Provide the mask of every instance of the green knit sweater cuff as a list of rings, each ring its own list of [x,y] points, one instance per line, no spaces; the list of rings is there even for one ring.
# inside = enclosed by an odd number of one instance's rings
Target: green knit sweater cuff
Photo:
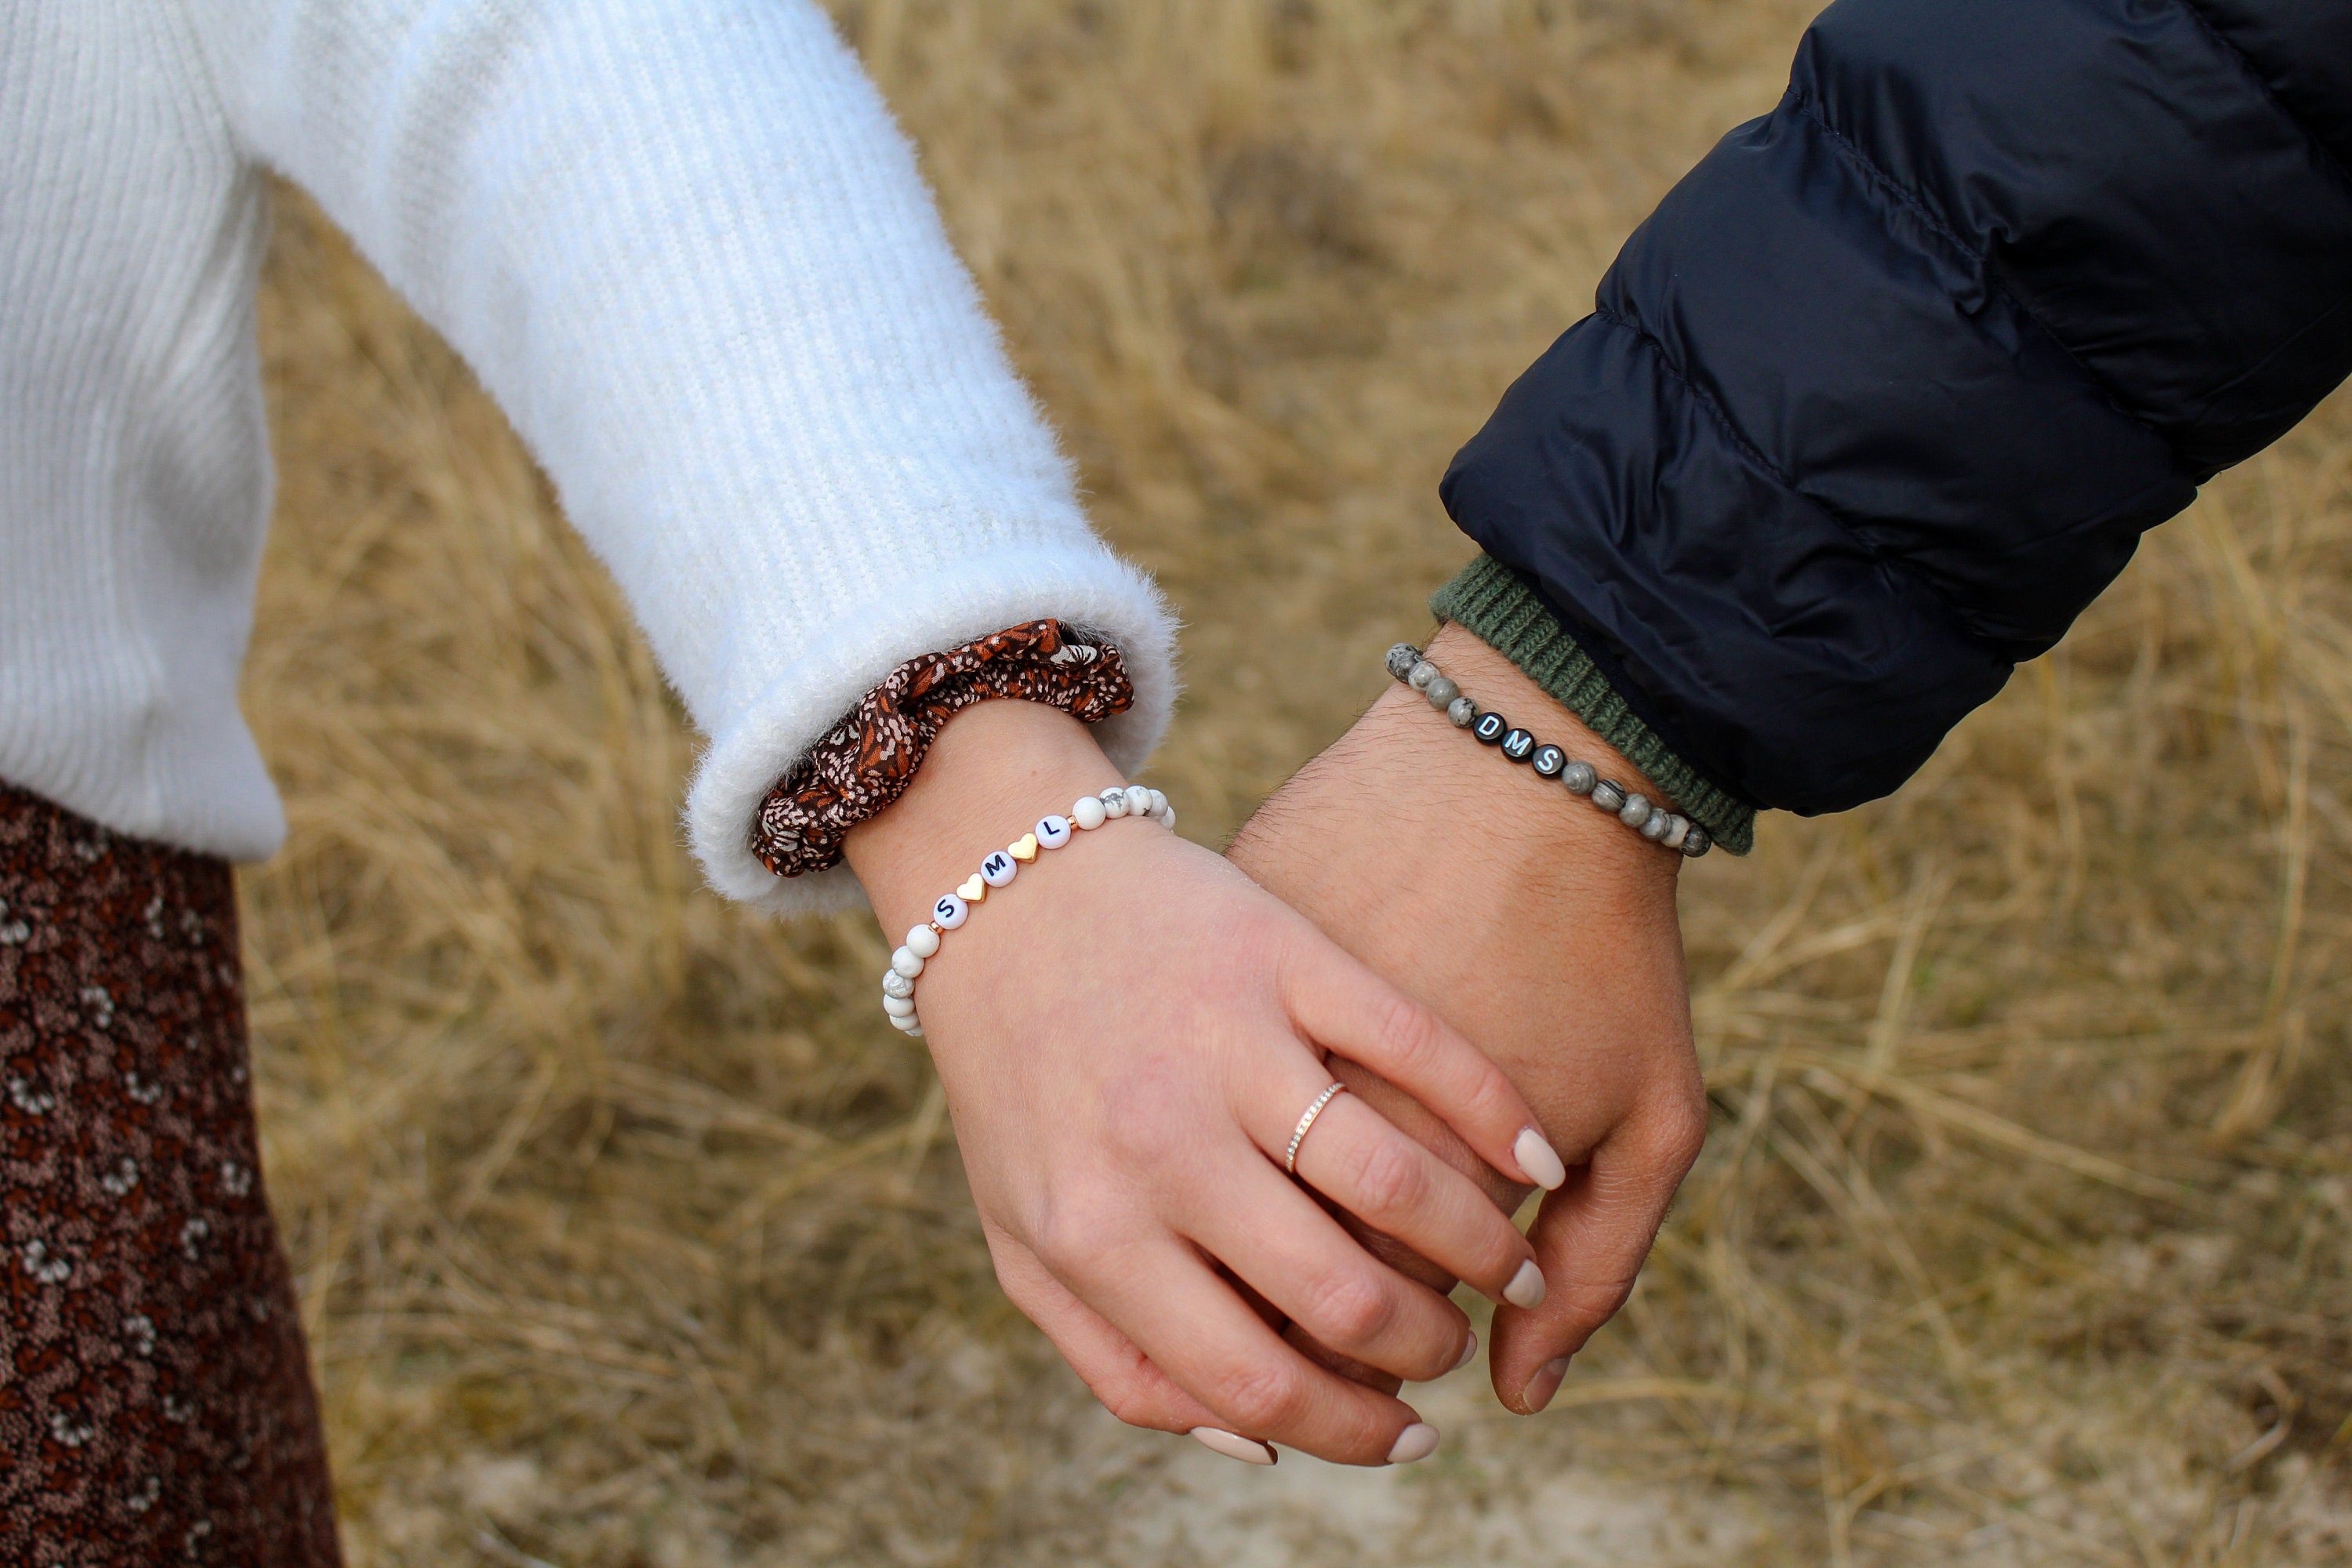
[[[1638,718],[1565,628],[1540,594],[1515,570],[1482,553],[1432,597],[1429,607],[1438,618],[1458,624],[1496,649],[1643,772],[1727,852],[1743,856],[1752,848],[1755,811],[1701,777]]]

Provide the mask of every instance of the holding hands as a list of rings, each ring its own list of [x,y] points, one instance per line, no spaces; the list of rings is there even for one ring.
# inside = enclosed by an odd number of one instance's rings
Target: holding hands
[[[941,1077],[1000,1281],[1116,1415],[1265,1464],[1276,1440],[1342,1463],[1391,1464],[1425,1457],[1438,1437],[1394,1390],[1452,1371],[1476,1350],[1467,1319],[1443,1293],[1460,1279],[1496,1301],[1496,1388],[1515,1410],[1540,1409],[1573,1350],[1621,1304],[1704,1126],[1672,901],[1677,858],[1483,756],[1401,688],[1272,802],[1224,860],[1144,820],[1112,821],[1035,862],[966,921],[921,975],[922,1026]],[[1040,704],[998,700],[968,709],[945,727],[904,798],[849,835],[846,852],[886,925],[927,921],[935,899],[1036,815],[1121,782],[1081,723]],[[1476,639],[1450,631],[1440,645],[1469,689],[1508,691],[1513,679],[1567,731],[1576,722]],[[1537,1184],[1552,1189],[1530,1241],[1507,1215]],[[1294,1147],[1303,1115],[1336,1081],[1355,1091],[1328,1098]]]
[[[1450,1132],[1458,1161],[1515,1185],[1562,1176],[1529,1108],[1499,1068],[1416,1001],[1383,981],[1225,861],[1150,822],[1113,821],[1034,864],[969,921],[921,976],[922,1014],[1001,1281],[1112,1409],[1137,1425],[1198,1433],[1219,1450],[1270,1463],[1269,1439],[1346,1462],[1374,1465],[1424,1457],[1437,1435],[1391,1394],[1336,1374],[1281,1338],[1285,1324],[1392,1379],[1428,1380],[1461,1363],[1475,1347],[1466,1317],[1441,1293],[1369,1252],[1281,1167],[1303,1112],[1335,1079],[1334,1057],[1397,1085]],[[891,809],[852,832],[846,851],[887,927],[919,919],[979,857],[1037,814],[1120,782],[1081,723],[1031,702],[990,702],[965,710],[940,733],[917,782]],[[1328,1102],[1297,1152],[1299,1182],[1492,1299],[1532,1306],[1544,1298],[1533,1250],[1473,1178],[1349,1095]]]

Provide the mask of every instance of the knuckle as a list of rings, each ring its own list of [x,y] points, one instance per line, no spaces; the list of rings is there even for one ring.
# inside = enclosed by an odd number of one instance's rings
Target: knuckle
[[[1696,1161],[1703,1149],[1708,1128],[1708,1106],[1703,1088],[1696,1088],[1676,1098],[1661,1118],[1660,1142],[1663,1152],[1677,1166],[1677,1173],[1686,1172]]]
[[[1418,1074],[1434,1066],[1443,1058],[1446,1034],[1432,1012],[1402,994],[1392,992],[1379,1002],[1375,1025],[1378,1037],[1389,1060],[1401,1074]]]
[[[1392,1295],[1380,1280],[1357,1268],[1318,1280],[1310,1289],[1305,1305],[1305,1321],[1318,1338],[1338,1348],[1365,1345],[1379,1336],[1395,1319],[1396,1308]]]
[[[1255,1363],[1230,1371],[1218,1382],[1215,1407],[1240,1424],[1240,1429],[1253,1436],[1292,1431],[1305,1412],[1307,1397],[1306,1381],[1297,1370],[1283,1363]]]
[[[1377,1139],[1359,1154],[1351,1177],[1357,1202],[1349,1205],[1359,1216],[1375,1225],[1415,1210],[1428,1196],[1430,1178],[1420,1158],[1391,1139]]]
[[[1179,1110],[1186,1097],[1177,1091],[1182,1073],[1175,1062],[1156,1057],[1138,1064],[1135,1071],[1103,1089],[1101,1099],[1101,1135],[1111,1156],[1132,1168],[1149,1169],[1176,1160],[1188,1137],[1187,1121]]]
[[[1132,1224],[1120,1206],[1096,1194],[1048,1194],[1040,1206],[1032,1226],[1032,1249],[1057,1277],[1083,1274],[1097,1265],[1132,1233]]]

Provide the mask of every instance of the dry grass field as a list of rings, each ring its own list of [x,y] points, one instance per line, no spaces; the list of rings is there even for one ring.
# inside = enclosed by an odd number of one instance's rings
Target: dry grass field
[[[1542,1419],[1507,1417],[1467,1371],[1425,1392],[1448,1446],[1411,1472],[1246,1471],[1108,1421],[994,1289],[927,1063],[869,1005],[884,944],[866,917],[784,929],[700,890],[675,823],[693,744],[615,595],[483,394],[298,196],[286,196],[264,313],[283,481],[247,699],[294,818],[291,847],[243,879],[269,1175],[302,1285],[358,1565],[1537,1563],[2314,1565],[2352,1559],[2352,398],[2341,397],[2163,531],[2059,651],[2026,669],[1896,798],[1836,820],[1768,819],[1757,856],[1695,866],[1684,896],[1717,1129],[1635,1300]],[[1580,312],[1622,237],[1717,135],[1775,100],[1803,0],[841,0],[836,11],[906,122],[1017,355],[1080,461],[1102,529],[1160,575],[1188,621],[1188,701],[1150,777],[1183,799],[1188,833],[1216,842],[1379,689],[1379,650],[1427,628],[1421,600],[1467,552],[1434,505],[1434,479],[1512,375]]]

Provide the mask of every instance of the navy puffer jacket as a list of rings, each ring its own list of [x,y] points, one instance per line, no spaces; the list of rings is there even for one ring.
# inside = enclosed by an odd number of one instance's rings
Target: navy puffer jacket
[[[2275,440],[2352,370],[2352,0],[1838,0],[1806,35],[1781,104],[1727,136],[1632,237],[1601,287],[1596,312],[1569,331],[1515,385],[1445,476],[1442,494],[1456,522],[1546,605],[1628,709],[1703,779],[1737,801],[1814,814],[1889,793],[2021,661],[2045,651],[2126,563],[2143,531],[2182,510],[2204,479]]]

